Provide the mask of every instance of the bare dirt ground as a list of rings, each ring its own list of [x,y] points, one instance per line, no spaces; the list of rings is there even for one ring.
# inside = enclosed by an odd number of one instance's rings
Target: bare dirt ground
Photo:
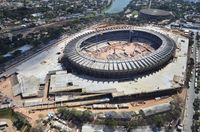
[[[177,96],[181,103],[180,105],[184,108],[185,108],[187,96],[187,88],[183,88],[183,89]],[[183,109],[181,117],[183,120],[184,117],[185,109]]]
[[[185,103],[187,96],[187,88],[183,88],[181,92],[177,94],[179,95],[177,96],[182,100],[180,101],[184,101],[182,102]]]
[[[4,94],[10,97],[14,94],[12,94],[11,83],[9,79],[7,79],[0,82],[0,91]]]
[[[173,100],[173,99],[172,97],[168,97],[168,98],[157,100],[154,99],[150,100],[143,101],[143,103],[133,102],[129,103],[129,108],[127,109],[93,109],[89,110],[95,113],[102,112],[116,111],[114,112],[124,112],[133,111],[137,112],[142,108],[144,108],[152,106],[161,104],[166,103],[167,103]],[[81,110],[87,110],[83,108],[82,108],[78,108]]]
[[[11,78],[8,78],[5,80],[0,81],[0,92],[1,92],[6,96],[7,96],[16,101],[17,100],[21,100],[21,97],[19,96],[14,97],[13,94],[12,89],[12,85],[10,79]]]
[[[13,127],[13,124],[11,120],[7,119],[0,119],[0,122],[6,122],[8,126],[8,127],[5,128],[5,131],[8,132],[16,132],[17,131],[15,127]]]
[[[169,102],[173,100],[173,98],[171,97],[167,97],[169,98],[166,98],[158,100],[153,99],[151,100],[144,101],[143,105],[142,103],[134,102],[129,103],[129,108],[127,109],[97,109],[93,110],[95,109],[90,109],[90,111],[95,112],[93,113],[106,112],[113,111],[117,112],[121,112],[136,111],[136,112],[140,110],[142,108],[150,107],[151,106],[160,104]],[[40,118],[45,116],[50,112],[55,112],[58,110],[56,109],[41,110],[39,111],[30,112],[30,109],[28,108],[18,108],[14,110],[17,111],[25,115],[30,122],[30,123],[34,125],[37,123],[37,120],[42,119]],[[74,107],[78,110],[87,110],[81,107]]]
[[[44,117],[47,116],[48,113],[51,112],[55,112],[58,110],[54,109],[44,110],[40,111],[30,112],[29,108],[16,108],[15,111],[19,112],[26,116],[28,121],[34,126],[37,122],[37,120],[39,120]]]
[[[102,48],[94,48],[97,46],[93,46],[88,49],[84,51],[83,52],[88,55],[95,58],[99,59],[103,59],[104,60],[109,58],[110,57],[114,57],[116,59],[134,58],[136,58],[140,56],[144,56],[154,51],[154,49],[147,44],[145,43],[133,42],[135,43],[130,43],[118,41],[113,41],[110,43],[111,42],[107,42],[108,44],[103,43],[98,45]],[[92,48],[95,51],[91,51]]]
[[[49,85],[47,84],[50,82],[46,82],[45,85],[44,92],[43,101],[48,101],[48,89]]]
[[[136,111],[136,112],[140,110],[142,108],[150,107],[151,106],[160,104],[169,102],[173,100],[172,96],[167,98],[158,100],[153,99],[151,100],[144,101],[144,104],[139,103],[137,102],[133,102],[129,103],[129,108],[127,109],[97,109],[93,110],[95,109],[90,109],[90,111],[95,112],[93,113],[106,112],[113,111],[117,112],[121,112]],[[55,112],[58,110],[56,109],[40,110],[32,112],[31,111],[29,108],[16,108],[15,111],[17,111],[21,113],[27,117],[27,118],[33,126],[36,125],[37,121],[41,119],[43,117],[48,116],[46,115],[50,112]],[[79,107],[74,107],[78,110],[86,110],[85,108]]]

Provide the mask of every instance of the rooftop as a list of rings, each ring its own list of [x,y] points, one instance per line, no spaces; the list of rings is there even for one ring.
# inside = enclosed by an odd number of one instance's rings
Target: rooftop
[[[142,108],[141,110],[144,114],[146,116],[155,115],[153,114],[164,112],[171,110],[171,106],[170,103],[163,103],[165,104],[161,104],[159,105],[153,106],[146,108]]]
[[[150,8],[152,9],[144,9],[140,10],[141,13],[150,15],[155,16],[167,16],[171,15],[171,12],[159,9],[154,9]]]

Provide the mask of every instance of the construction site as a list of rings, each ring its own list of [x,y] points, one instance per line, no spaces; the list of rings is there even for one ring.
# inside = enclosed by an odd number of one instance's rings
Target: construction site
[[[43,52],[10,70],[1,75],[0,88],[1,94],[4,99],[0,106],[2,108],[12,107],[30,117],[31,122],[37,121],[36,116],[40,113],[46,114],[50,111],[56,111],[56,108],[64,107],[73,108],[80,110],[89,110],[95,113],[115,111],[116,112],[129,112],[133,111],[138,112],[141,110],[151,109],[155,113],[160,111],[158,107],[169,110],[169,103],[173,100],[173,96],[182,91],[186,80],[188,45],[189,39],[179,34],[175,34],[171,31],[157,27],[136,27],[128,25],[119,25],[107,27],[99,28],[97,33],[97,28],[90,28],[82,31],[70,37],[65,39],[50,49]],[[147,115],[152,113],[147,113]]]
[[[96,46],[92,46],[87,49],[84,49],[85,54],[91,57],[98,58],[96,59],[101,59],[106,60],[104,59],[111,60],[109,59],[119,60],[129,58],[133,58],[133,59],[138,57],[139,58],[141,54],[141,57],[146,55],[154,51],[154,49],[147,44],[143,43],[129,43],[121,41],[117,42],[113,41],[115,42],[111,42],[103,43],[100,45],[97,46],[100,48],[96,49]]]

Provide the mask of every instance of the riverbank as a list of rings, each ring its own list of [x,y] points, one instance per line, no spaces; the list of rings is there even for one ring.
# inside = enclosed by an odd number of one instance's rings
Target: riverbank
[[[108,10],[112,4],[113,0],[108,0],[108,2],[106,6],[105,6],[101,12],[101,13],[105,13],[107,9]]]
[[[114,0],[108,0],[108,4],[107,2],[106,8],[109,8],[111,5],[113,1]]]
[[[124,9],[125,7],[126,9],[126,6],[133,0],[111,0],[111,2],[109,6],[107,6],[107,8],[102,12],[109,14],[113,14],[122,12]]]

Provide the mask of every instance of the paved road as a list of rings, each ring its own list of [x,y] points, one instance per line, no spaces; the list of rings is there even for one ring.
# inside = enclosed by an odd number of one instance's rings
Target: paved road
[[[151,8],[152,0],[149,0],[149,4],[148,8]]]
[[[194,111],[193,107],[193,103],[196,95],[195,94],[195,88],[194,90],[195,84],[195,73],[196,75],[195,67],[192,71],[192,74],[193,72],[191,79],[190,78],[191,83],[190,81],[190,86],[188,90],[187,95],[185,110],[183,123],[184,129],[185,132],[191,132],[192,121],[193,115],[193,111]],[[196,39],[195,41],[196,36],[196,32],[194,32],[194,37],[193,52],[191,55],[192,59],[193,57],[195,62],[196,60]]]

